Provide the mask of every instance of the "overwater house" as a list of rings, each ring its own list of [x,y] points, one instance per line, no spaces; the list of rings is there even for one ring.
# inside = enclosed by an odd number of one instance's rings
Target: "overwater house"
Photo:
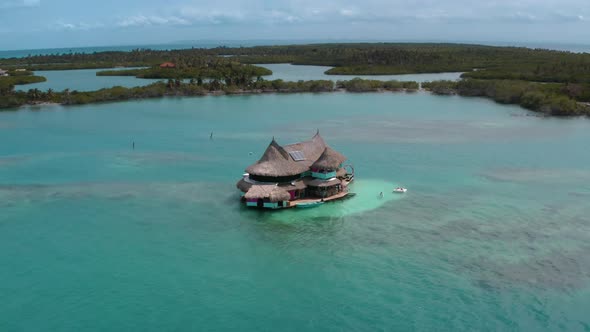
[[[352,167],[345,166],[346,157],[337,151],[328,146],[318,132],[311,140],[282,146],[273,139],[259,160],[248,167],[242,179],[237,183],[237,187],[242,193],[242,199],[247,206],[274,209],[287,208],[300,205],[328,201],[345,197],[348,193],[348,185],[353,179]],[[351,172],[347,172],[346,168],[350,168]]]

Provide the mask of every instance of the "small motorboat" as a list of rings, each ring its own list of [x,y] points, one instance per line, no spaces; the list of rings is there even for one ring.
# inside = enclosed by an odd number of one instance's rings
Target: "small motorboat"
[[[405,193],[407,192],[407,188],[399,187],[397,189],[396,187],[393,191],[393,192],[398,193]]]
[[[319,206],[325,203],[322,201],[316,201],[318,202],[313,202],[299,203],[295,206],[298,208],[311,208]]]

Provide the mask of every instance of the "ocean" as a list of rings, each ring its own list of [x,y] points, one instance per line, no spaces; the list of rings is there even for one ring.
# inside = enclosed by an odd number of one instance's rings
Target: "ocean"
[[[0,331],[113,331],[130,330],[153,331],[188,330],[221,331],[493,331],[504,330],[545,331],[590,329],[590,254],[590,158],[587,143],[590,138],[589,119],[538,118],[515,106],[499,105],[485,99],[417,93],[378,93],[280,94],[159,99],[67,107],[57,106],[27,107],[15,112],[0,112],[0,244]],[[273,137],[282,145],[310,138],[318,129],[329,145],[346,155],[355,168],[354,198],[307,210],[261,211],[248,209],[241,205],[235,185],[248,165],[256,161]],[[390,192],[399,184],[409,189],[404,196]]]

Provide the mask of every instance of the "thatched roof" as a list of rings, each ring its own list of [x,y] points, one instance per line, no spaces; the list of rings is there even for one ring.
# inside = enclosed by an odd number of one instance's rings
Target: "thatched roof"
[[[272,177],[294,176],[309,170],[312,164],[319,158],[327,146],[318,131],[311,140],[303,142],[287,145],[282,147],[273,139],[258,162],[248,167],[246,170],[249,174],[261,176]],[[294,160],[289,153],[299,151],[304,155],[304,160]]]
[[[244,196],[247,199],[263,199],[268,198],[271,202],[286,201],[290,200],[290,195],[287,191],[275,185],[253,185]]]
[[[327,187],[334,186],[340,184],[341,184],[341,180],[337,179],[338,178],[335,178],[327,180],[318,179],[314,179],[307,182],[307,185],[313,187]]]
[[[253,184],[248,182],[243,178],[236,184],[236,185],[238,189],[245,193],[246,192],[253,186]]]
[[[314,162],[311,167],[320,169],[329,170],[336,170],[346,159],[346,157],[328,146],[327,146],[317,161]]]
[[[236,185],[238,189],[245,193],[249,191],[252,186],[259,185],[270,185],[267,183],[259,182],[251,180],[246,176],[238,181]],[[303,179],[298,179],[293,181],[284,183],[278,183],[279,188],[283,189],[287,191],[305,189],[306,185]]]

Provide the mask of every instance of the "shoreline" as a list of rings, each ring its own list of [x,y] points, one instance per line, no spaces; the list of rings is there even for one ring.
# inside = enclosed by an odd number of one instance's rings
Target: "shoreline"
[[[412,89],[392,90],[382,89],[367,91],[348,91],[347,89],[340,88],[330,91],[319,91],[315,92],[311,91],[297,91],[277,90],[267,89],[245,90],[232,91],[230,92],[222,90],[209,91],[201,94],[186,95],[184,94],[168,94],[161,96],[138,98],[134,98],[114,100],[107,100],[88,103],[70,103],[48,102],[38,102],[28,103],[12,108],[0,108],[0,112],[5,111],[16,110],[33,106],[75,106],[106,103],[113,103],[138,100],[144,100],[177,97],[206,97],[252,95],[277,94],[311,94],[334,93],[349,93],[353,94],[370,93],[406,93],[411,94],[421,92],[431,92],[424,89],[410,90]]]
[[[52,102],[39,102],[35,103],[31,103],[20,106],[23,107],[29,106],[27,107],[34,106],[59,106],[63,105],[62,103]]]
[[[83,92],[67,89],[60,91],[32,89],[26,92],[14,92],[14,84],[0,84],[0,108],[11,108],[44,101],[66,105],[174,96],[276,93],[328,92],[344,88],[349,92],[378,92],[382,90],[420,89],[419,83],[394,81],[403,79],[416,80],[412,77],[396,78],[391,81],[378,81],[383,76],[431,74],[450,72],[463,72],[460,79],[431,78],[428,82],[422,82],[422,87],[436,94],[453,94],[484,97],[503,104],[515,104],[540,114],[565,117],[590,115],[590,67],[581,64],[590,63],[590,55],[535,49],[447,43],[317,43],[319,44],[245,47],[217,47],[209,49],[155,50],[137,50],[133,52],[99,52],[91,55],[69,54],[52,54],[0,60],[0,66],[7,68],[46,69],[114,68],[123,66],[146,67],[142,69],[112,70],[96,74],[100,75],[129,76],[162,79],[168,78],[168,82],[138,87],[112,87]],[[323,66],[330,67],[319,80],[284,81],[280,79],[266,81],[262,77],[273,72],[261,66],[265,64],[286,64],[294,65]],[[356,79],[358,75],[370,75],[374,78]],[[183,82],[184,77],[191,80],[189,84]]]
[[[427,91],[436,95],[458,95],[464,97],[483,97],[502,104],[518,105],[524,109],[547,116],[569,117],[590,116],[590,105],[586,102],[578,102],[564,95],[557,95],[560,84],[545,84],[523,81],[462,79],[458,81],[436,81],[419,83],[414,81],[385,81],[355,78],[347,81],[315,80],[293,82],[280,80],[267,81],[263,80],[252,81],[238,85],[227,85],[217,80],[205,83],[185,82],[178,80],[159,81],[148,85],[129,88],[118,86],[91,91],[79,91],[67,89],[61,92],[32,89],[27,92],[16,91],[0,96],[0,111],[18,110],[22,106],[60,105],[64,106],[171,97],[272,94],[344,92],[349,93],[379,93],[394,92],[415,93],[419,91]]]
[[[509,104],[500,102],[489,96],[485,96],[463,95],[454,90],[452,93],[441,93],[428,89],[423,88],[415,89],[401,89],[397,90],[379,89],[363,91],[351,91],[344,88],[336,88],[330,91],[291,91],[283,89],[279,90],[269,89],[254,89],[252,90],[242,89],[231,91],[220,90],[208,91],[197,94],[178,94],[172,93],[159,96],[135,98],[119,99],[104,100],[86,103],[70,103],[48,102],[37,102],[25,104],[11,108],[0,108],[0,113],[4,111],[6,112],[17,111],[31,107],[54,106],[75,106],[133,101],[155,99],[179,97],[206,97],[229,96],[242,96],[272,94],[303,94],[342,93],[358,94],[369,93],[404,93],[408,94],[427,93],[437,96],[475,97],[487,99],[499,104],[519,106],[523,110],[533,113],[529,116],[547,118],[555,117],[562,118],[585,117],[590,117],[588,114],[566,115],[556,115],[537,110],[528,109],[518,104]],[[590,103],[580,103],[581,106],[586,107],[590,110]]]

